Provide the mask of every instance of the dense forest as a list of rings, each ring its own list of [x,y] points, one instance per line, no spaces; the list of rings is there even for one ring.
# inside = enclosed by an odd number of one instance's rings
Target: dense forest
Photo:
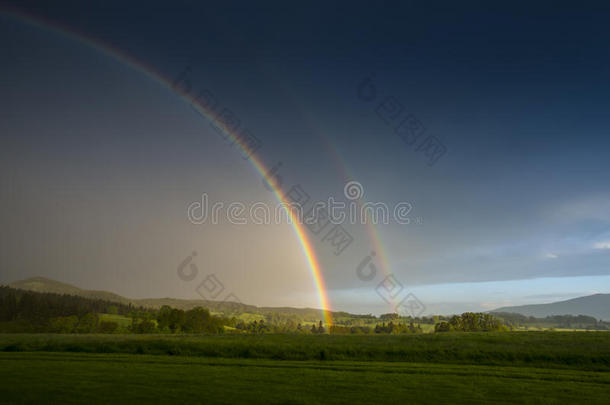
[[[124,332],[143,333],[167,332],[165,333],[221,333],[228,320],[211,315],[207,309],[197,308],[186,311],[165,306],[158,310],[102,300],[63,294],[32,292],[5,287],[0,287],[0,332],[97,333],[113,333],[119,331],[119,322],[106,319],[129,319],[130,323]],[[112,317],[102,317],[108,314]]]
[[[0,286],[0,332],[28,332],[81,333],[106,332],[115,330],[118,326],[110,322],[100,322],[98,314],[110,314],[126,316],[135,313],[148,313],[152,314],[152,310],[113,302],[70,295],[63,295],[51,293],[43,293],[26,291]]]

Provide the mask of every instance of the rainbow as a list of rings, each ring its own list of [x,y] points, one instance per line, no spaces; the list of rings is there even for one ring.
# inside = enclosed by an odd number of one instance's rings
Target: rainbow
[[[8,10],[0,10],[0,12],[24,24],[41,29],[45,29],[91,48],[128,66],[134,70],[144,74],[170,91],[176,94],[189,104],[201,114],[217,125],[221,126],[226,135],[247,155],[249,152],[241,141],[241,137],[235,132],[218,121],[215,113],[202,104],[193,96],[174,85],[174,81],[164,76],[154,68],[145,64],[117,48],[110,46],[95,38],[86,35],[71,28],[43,18],[20,10],[12,9]],[[317,293],[325,324],[328,326],[332,325],[332,317],[330,311],[330,302],[324,280],[321,266],[317,258],[312,244],[307,235],[307,231],[292,211],[287,209],[293,228],[309,267]],[[248,157],[252,165],[262,176],[266,176],[269,170],[258,156],[253,153]],[[286,199],[281,190],[270,183],[274,195],[279,202],[289,206],[290,202]]]
[[[330,160],[334,165],[336,172],[339,173],[341,179],[345,184],[355,179],[349,170],[349,166],[345,160],[339,152],[329,136],[319,131],[316,124],[317,120],[313,118],[307,109],[303,108],[298,98],[293,97],[290,87],[282,83],[286,92],[292,97],[292,101],[297,105],[303,117],[310,126],[309,130],[317,134],[324,144],[326,153],[330,156]],[[373,252],[362,252],[363,254],[374,253],[376,267],[381,270],[385,277],[391,276],[392,274],[384,245],[375,225],[368,221],[365,224],[368,239],[371,243],[373,248]],[[388,308],[389,312],[396,312],[398,303],[395,299],[391,299],[388,303]],[[361,211],[362,206],[367,200],[363,197],[355,201]]]
[[[374,250],[370,253],[375,255],[376,261],[379,265],[377,267],[384,274],[386,278],[393,274],[388,270],[390,268],[385,249],[380,236],[374,224],[370,221],[366,221],[365,225],[369,240],[371,241]],[[339,153],[334,145],[330,141],[326,140],[325,142],[326,150],[332,157],[331,161],[335,163],[335,169],[342,175],[342,180],[346,183],[355,179],[351,174],[348,165]],[[396,312],[398,304],[393,298],[388,303],[388,310],[391,312]],[[363,205],[366,201],[363,195],[360,199],[356,200],[359,210],[361,210]]]

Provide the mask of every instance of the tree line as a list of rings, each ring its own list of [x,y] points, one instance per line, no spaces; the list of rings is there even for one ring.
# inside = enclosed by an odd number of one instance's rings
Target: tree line
[[[467,312],[460,315],[454,315],[447,321],[443,321],[435,325],[435,332],[481,332],[504,331],[508,330],[508,329],[501,320],[496,318],[492,314]]]
[[[103,332],[114,329],[114,325],[99,321],[99,313],[122,315],[127,315],[136,311],[144,313],[152,310],[119,303],[64,294],[34,292],[16,289],[0,285],[0,332],[19,332],[84,333]]]

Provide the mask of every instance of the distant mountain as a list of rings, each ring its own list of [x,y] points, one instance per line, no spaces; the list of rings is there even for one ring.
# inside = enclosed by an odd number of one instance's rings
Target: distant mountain
[[[265,315],[274,313],[281,314],[296,314],[306,320],[319,320],[321,316],[321,310],[312,308],[262,307],[227,301],[192,300],[169,298],[158,298],[130,299],[108,291],[82,289],[73,285],[42,277],[33,277],[23,280],[13,282],[7,285],[13,288],[38,292],[46,292],[73,295],[89,298],[98,299],[132,305],[157,309],[164,305],[175,308],[187,310],[199,306],[207,308],[216,313],[221,313],[226,316],[245,313]],[[335,313],[339,315],[350,315],[345,313]]]
[[[33,277],[25,280],[16,281],[9,284],[9,286],[13,288],[38,292],[44,292],[82,296],[86,298],[99,299],[127,304],[133,301],[117,294],[105,291],[89,290],[85,290],[72,285],[53,280],[42,277]]]
[[[528,316],[533,316],[539,318],[554,315],[587,315],[610,322],[610,294],[595,294],[589,296],[581,297],[559,302],[544,304],[502,307],[489,312],[497,312],[516,313]]]

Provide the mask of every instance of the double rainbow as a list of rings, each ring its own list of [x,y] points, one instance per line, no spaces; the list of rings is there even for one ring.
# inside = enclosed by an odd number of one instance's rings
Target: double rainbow
[[[0,10],[4,14],[30,26],[50,31],[91,48],[128,66],[134,70],[144,74],[181,98],[199,112],[217,125],[222,127],[224,132],[246,155],[250,153],[242,143],[237,133],[221,123],[213,111],[208,109],[187,91],[181,89],[174,85],[174,81],[164,76],[154,68],[145,64],[117,48],[108,45],[99,40],[76,31],[71,28],[22,11],[12,10]],[[333,323],[330,311],[330,303],[325,285],[321,267],[317,258],[312,244],[307,235],[307,231],[292,211],[288,209],[293,229],[296,235],[306,259],[312,276],[317,293],[325,324],[329,326]],[[251,152],[249,159],[252,165],[262,176],[266,176],[269,170],[258,156]],[[290,203],[279,188],[270,183],[274,195],[278,201],[287,205]]]

